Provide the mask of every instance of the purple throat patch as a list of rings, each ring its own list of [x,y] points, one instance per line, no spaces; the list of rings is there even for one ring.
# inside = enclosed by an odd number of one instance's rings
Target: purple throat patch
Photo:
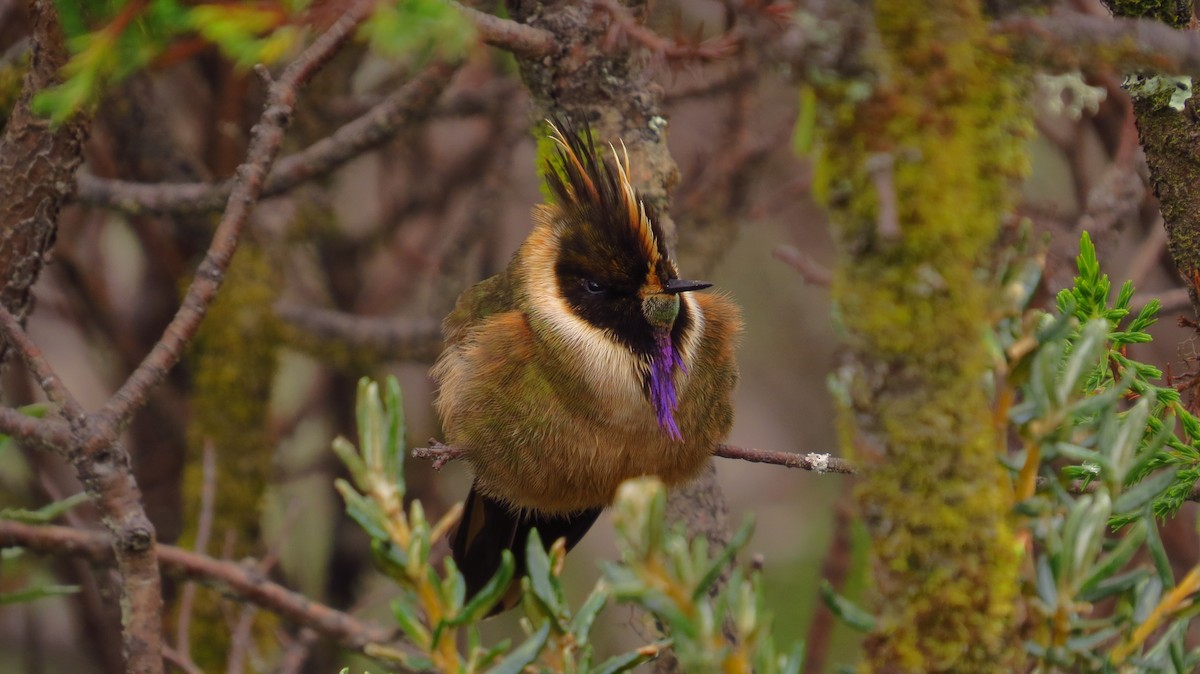
[[[655,410],[659,426],[675,441],[681,441],[682,437],[674,417],[678,404],[675,382],[675,374],[679,371],[687,372],[680,354],[674,349],[669,329],[657,330],[656,341],[658,349],[651,359],[649,376],[650,400]]]

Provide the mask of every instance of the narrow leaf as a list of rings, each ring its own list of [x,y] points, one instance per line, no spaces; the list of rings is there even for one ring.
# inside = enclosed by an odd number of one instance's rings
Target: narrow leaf
[[[550,621],[545,621],[538,630],[506,657],[489,670],[487,670],[487,674],[520,674],[526,667],[534,662],[542,651],[546,643],[551,627]]]

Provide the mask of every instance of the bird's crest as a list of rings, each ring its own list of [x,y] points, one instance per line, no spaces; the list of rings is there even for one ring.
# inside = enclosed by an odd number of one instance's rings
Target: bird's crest
[[[614,160],[611,166],[599,155],[590,128],[585,125],[579,132],[563,119],[548,120],[557,156],[548,160],[546,175],[547,184],[557,204],[567,215],[577,215],[580,221],[589,222],[614,234],[630,234],[652,269],[658,269],[664,264],[671,266],[658,224],[649,217],[639,194],[630,181],[630,165],[627,149],[621,141],[621,154],[610,144]]]

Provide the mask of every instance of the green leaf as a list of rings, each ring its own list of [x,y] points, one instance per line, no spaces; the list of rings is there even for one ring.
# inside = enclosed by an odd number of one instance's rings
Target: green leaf
[[[1114,513],[1129,513],[1140,509],[1162,493],[1168,486],[1174,483],[1179,471],[1175,469],[1167,469],[1154,474],[1144,479],[1134,487],[1121,494],[1114,503],[1113,509]]]
[[[1135,594],[1135,603],[1132,617],[1135,624],[1142,624],[1158,604],[1164,587],[1163,581],[1158,576],[1149,576],[1139,587]]]
[[[692,595],[694,601],[701,600],[718,579],[725,568],[737,553],[746,545],[754,531],[754,520],[752,516],[747,516],[728,544],[711,562],[708,569],[695,588]]]
[[[809,155],[812,151],[815,143],[817,123],[817,114],[819,107],[814,87],[810,85],[801,85],[798,112],[792,135],[792,146],[795,153],[802,156]]]
[[[571,632],[578,643],[587,643],[592,625],[596,617],[606,604],[609,597],[609,591],[603,583],[599,583],[575,614],[570,625]]]
[[[876,625],[876,618],[872,615],[848,599],[840,595],[827,580],[822,580],[820,590],[822,599],[828,608],[839,618],[856,630],[866,633],[874,630]]]
[[[395,376],[389,375],[386,381],[385,408],[387,412],[385,438],[386,464],[389,469],[388,473],[395,482],[398,489],[402,491],[406,490],[404,478],[404,465],[406,450],[406,427],[403,406],[402,394],[399,383]]]
[[[335,489],[342,495],[346,505],[346,512],[353,519],[374,539],[388,540],[389,536],[386,531],[384,523],[384,515],[376,504],[359,493],[346,481],[339,478],[335,480]]]
[[[10,508],[0,509],[0,520],[7,520],[21,522],[27,524],[46,524],[52,522],[70,510],[79,505],[91,499],[85,492],[79,492],[65,499],[48,504],[36,510],[30,510],[19,508]]]
[[[479,654],[475,662],[475,667],[470,671],[478,671],[479,669],[487,667],[501,655],[508,651],[511,647],[512,639],[505,639],[485,651],[479,648]]]
[[[369,473],[366,465],[361,458],[356,447],[346,439],[339,436],[332,441],[332,449],[346,467],[355,485],[365,490],[369,482]]]
[[[5,605],[30,602],[46,598],[74,594],[80,590],[80,586],[72,585],[41,585],[20,590],[0,594],[0,606]]]
[[[1156,523],[1152,515],[1147,514],[1144,518],[1147,530],[1147,544],[1159,578],[1164,586],[1174,586],[1174,579],[1173,570],[1168,556],[1163,545]]]
[[[1080,585],[1080,592],[1086,592],[1097,587],[1100,583],[1109,579],[1127,564],[1136,552],[1140,550],[1147,534],[1144,520],[1139,520],[1126,534],[1110,553],[1101,558],[1093,568],[1088,576]]]
[[[488,613],[503,597],[511,583],[515,567],[515,563],[512,553],[505,549],[501,555],[500,567],[493,576],[475,596],[471,597],[456,617],[447,622],[454,626],[476,622],[485,617]]]
[[[414,645],[424,650],[428,650],[432,644],[431,635],[420,618],[418,609],[409,601],[398,599],[391,603],[392,611],[398,625]]]
[[[530,532],[526,544],[527,574],[533,594],[546,608],[549,613],[561,625],[567,615],[565,602],[561,589],[552,573],[549,557],[536,529]]]
[[[790,652],[783,661],[777,674],[799,674],[806,658],[806,644],[802,641],[797,641]]]
[[[525,667],[533,663],[540,654],[545,646],[551,627],[550,621],[545,621],[538,630],[506,657],[487,671],[487,674],[521,674]]]
[[[641,649],[631,651],[611,657],[597,667],[592,674],[617,674],[628,671],[652,659],[657,656],[657,652],[651,653],[645,653]]]
[[[1036,560],[1036,588],[1038,597],[1046,607],[1052,610],[1058,604],[1058,583],[1049,556],[1044,554],[1038,556]]]

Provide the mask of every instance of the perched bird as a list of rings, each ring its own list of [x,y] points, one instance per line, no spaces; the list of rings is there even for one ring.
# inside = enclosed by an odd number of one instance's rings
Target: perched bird
[[[503,272],[465,291],[442,326],[447,346],[431,373],[439,388],[436,405],[448,443],[463,450],[476,475],[451,544],[453,557],[465,577],[469,595],[478,591],[500,567],[502,550],[513,551],[518,576],[523,575],[527,534],[536,527],[545,546],[564,536],[568,549],[579,541],[627,478],[652,474],[672,486],[694,477],[733,424],[731,397],[738,375],[733,353],[741,328],[740,311],[723,295],[694,293],[712,284],[680,279],[659,227],[630,183],[628,159],[602,160],[586,126],[581,133],[562,122],[550,125],[556,147],[544,173],[553,200],[532,210],[535,227]]]

